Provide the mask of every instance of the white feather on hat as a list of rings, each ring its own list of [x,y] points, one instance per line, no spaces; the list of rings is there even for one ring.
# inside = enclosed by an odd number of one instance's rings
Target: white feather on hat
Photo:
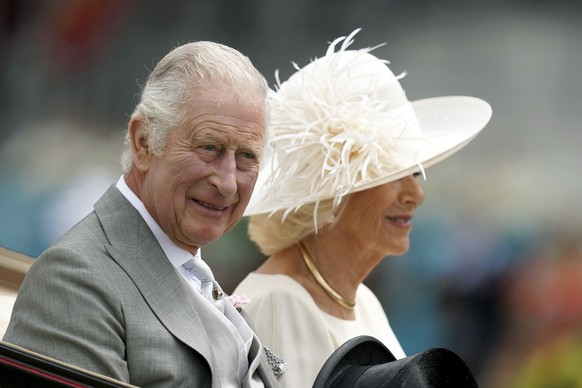
[[[388,67],[389,62],[369,54],[377,47],[354,50],[348,50],[360,28],[348,36],[339,38],[331,43],[325,55],[302,68],[294,64],[297,71],[285,82],[281,83],[277,77],[277,92],[270,92],[272,154],[260,174],[245,216],[285,210],[284,216],[306,204],[332,198],[337,206],[345,195],[396,180],[428,167],[454,153],[477,135],[491,118],[491,108],[485,101],[472,97],[458,96],[442,97],[409,102],[399,80]]]

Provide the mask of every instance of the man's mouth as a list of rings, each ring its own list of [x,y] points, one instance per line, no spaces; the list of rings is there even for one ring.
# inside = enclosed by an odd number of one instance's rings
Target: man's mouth
[[[223,211],[229,207],[218,207],[206,202],[195,200],[195,202],[196,202],[202,206],[209,209],[219,211]]]

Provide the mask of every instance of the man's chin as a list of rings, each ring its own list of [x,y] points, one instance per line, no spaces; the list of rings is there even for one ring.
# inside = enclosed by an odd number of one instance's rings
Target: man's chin
[[[196,245],[202,247],[206,245],[214,242],[221,238],[225,234],[231,229],[219,228],[215,229],[207,229],[200,231],[201,230],[194,231],[188,235],[193,237],[190,240]]]

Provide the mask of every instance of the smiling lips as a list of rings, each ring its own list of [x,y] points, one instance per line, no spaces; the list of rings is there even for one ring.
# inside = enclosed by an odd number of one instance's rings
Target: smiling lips
[[[223,211],[227,209],[229,207],[217,207],[209,203],[198,200],[193,199],[194,201],[203,207],[204,207],[211,210],[219,211]]]
[[[409,227],[412,225],[412,216],[386,216],[388,217],[384,217],[391,222],[400,226]]]

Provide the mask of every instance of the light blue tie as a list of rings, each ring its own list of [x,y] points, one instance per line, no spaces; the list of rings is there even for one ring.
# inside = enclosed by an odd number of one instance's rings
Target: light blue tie
[[[215,280],[210,268],[200,257],[196,256],[183,264],[189,277],[193,277],[197,279],[201,282],[201,294],[205,297],[219,310],[224,313],[224,304],[223,292],[219,284]]]

